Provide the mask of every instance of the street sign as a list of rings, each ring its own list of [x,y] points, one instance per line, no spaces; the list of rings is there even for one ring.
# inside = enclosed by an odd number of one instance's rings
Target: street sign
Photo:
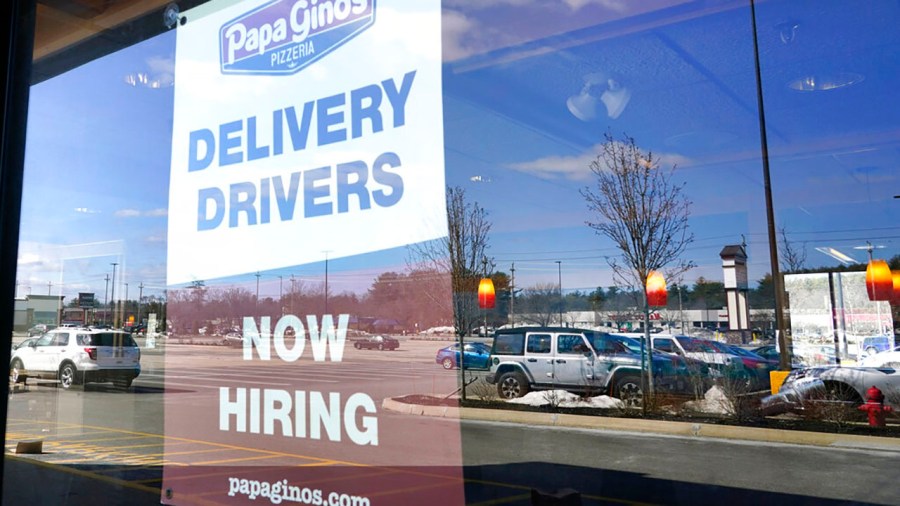
[[[79,308],[94,308],[94,303],[95,299],[94,297],[94,293],[80,292],[78,297],[79,303]]]

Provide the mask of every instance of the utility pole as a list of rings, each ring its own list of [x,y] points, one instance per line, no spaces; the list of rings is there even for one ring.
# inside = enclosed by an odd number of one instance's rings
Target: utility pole
[[[109,306],[108,305],[108,296],[109,284],[110,278],[108,274],[105,276],[106,286],[104,296],[104,305],[106,308],[106,312],[104,315],[104,323],[108,323]]]
[[[294,274],[291,274],[291,283],[290,304],[290,315],[294,315],[293,305],[293,301],[295,289],[295,283]]]
[[[328,314],[328,254],[331,250],[326,250],[322,252],[324,252],[325,256],[325,274],[324,295],[324,314]]]
[[[283,293],[283,277],[284,276],[280,275],[278,276],[279,280],[279,303],[281,316],[284,316]]]
[[[124,283],[125,287],[125,300],[123,306],[122,313],[123,311],[123,327],[124,325],[125,314],[128,312],[127,305],[128,307],[128,283]]]
[[[116,305],[115,298],[115,283],[116,268],[118,264],[114,262],[110,264],[113,266],[112,285],[111,294],[110,298],[112,307]],[[115,310],[113,310],[113,319],[112,326],[117,328],[117,314]]]
[[[48,282],[48,296],[52,294],[51,293],[52,282]]]
[[[563,324],[563,318],[562,314],[563,310],[563,299],[561,277],[561,262],[562,261],[558,260],[554,262],[558,264],[558,282],[560,299],[559,314],[559,325],[562,326]]]
[[[511,276],[510,299],[510,326],[515,328],[514,317],[515,313],[514,310],[515,288],[515,267],[513,262],[511,266]]]

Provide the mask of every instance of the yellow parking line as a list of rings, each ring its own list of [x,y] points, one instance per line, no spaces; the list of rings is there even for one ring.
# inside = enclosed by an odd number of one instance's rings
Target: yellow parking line
[[[252,457],[244,457],[229,459],[225,459],[213,461],[195,462],[190,463],[190,465],[195,466],[199,466],[214,465],[237,462],[253,461],[258,460],[278,458],[284,457],[280,455],[259,455]]]
[[[146,456],[158,456],[163,457],[173,455],[187,455],[194,454],[215,452],[228,451],[228,449],[224,448],[212,448],[214,449],[200,450],[192,450],[180,452],[167,452],[156,454],[151,454]]]
[[[81,439],[73,439],[57,440],[60,442],[67,443],[65,442],[76,443],[93,443],[100,442],[117,441],[133,439],[143,439],[160,438],[164,438],[164,436],[123,436],[121,437],[107,438],[89,439],[85,440]],[[157,444],[163,444],[161,442]]]
[[[164,446],[164,442],[136,445],[115,446],[109,447],[105,446],[103,447],[112,450],[130,449],[135,448],[142,448],[155,447]]]

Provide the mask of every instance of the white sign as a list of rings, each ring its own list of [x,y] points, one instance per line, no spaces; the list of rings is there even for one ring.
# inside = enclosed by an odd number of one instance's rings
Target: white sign
[[[440,1],[431,0],[297,0],[249,0],[195,19],[186,12],[187,22],[178,28],[168,231],[168,284],[178,284],[321,261],[326,249],[331,259],[391,248],[446,236],[446,222],[442,117]]]

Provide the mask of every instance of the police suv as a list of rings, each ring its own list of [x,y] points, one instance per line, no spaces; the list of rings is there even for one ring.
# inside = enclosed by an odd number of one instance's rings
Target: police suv
[[[128,389],[141,371],[140,361],[141,351],[131,335],[123,331],[78,327],[52,329],[37,340],[15,350],[10,361],[10,381],[23,383],[30,377],[58,380],[59,385],[65,390],[77,384],[92,382],[111,382],[119,388]]]

